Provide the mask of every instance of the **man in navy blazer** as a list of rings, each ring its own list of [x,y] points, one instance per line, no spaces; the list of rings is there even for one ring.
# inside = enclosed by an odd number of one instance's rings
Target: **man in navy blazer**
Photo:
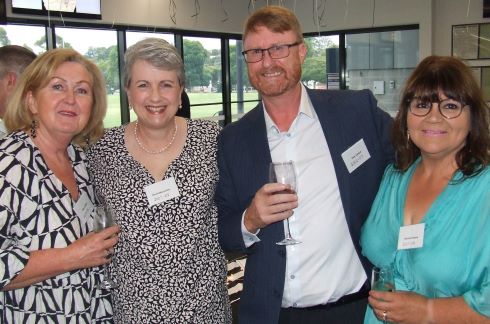
[[[250,82],[261,94],[262,102],[238,121],[227,126],[219,136],[218,157],[220,177],[216,193],[219,216],[219,238],[224,251],[241,251],[247,254],[244,284],[239,307],[239,324],[329,323],[361,323],[366,309],[370,264],[361,254],[359,243],[360,228],[368,214],[386,165],[394,158],[389,136],[391,117],[377,107],[376,101],[370,91],[330,91],[306,89],[300,82],[301,66],[306,55],[306,48],[298,21],[292,12],[282,7],[268,6],[258,10],[247,20],[244,33],[244,58],[247,63]],[[269,163],[290,160],[295,163],[298,183],[297,193],[291,191],[289,186],[277,183],[269,183]],[[287,246],[275,244],[285,237],[285,218],[290,220],[291,235],[301,244]]]

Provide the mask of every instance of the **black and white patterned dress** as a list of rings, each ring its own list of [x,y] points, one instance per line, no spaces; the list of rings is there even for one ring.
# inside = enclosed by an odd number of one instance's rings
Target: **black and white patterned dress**
[[[122,228],[111,266],[111,273],[118,285],[113,294],[115,322],[120,323],[196,323],[211,324],[230,323],[231,319],[227,291],[225,284],[226,272],[226,262],[218,242],[217,229],[217,212],[213,198],[218,175],[216,158],[218,127],[214,122],[188,120],[187,138],[182,153],[170,165],[163,179],[174,177],[180,196],[150,207],[144,189],[148,185],[156,183],[148,171],[128,153],[124,140],[125,126],[110,129],[97,144],[88,151],[89,169],[92,173],[96,190],[115,211],[115,220]]]
[[[92,215],[78,216],[73,209],[75,204],[68,190],[47,166],[38,149],[25,132],[15,132],[0,141],[0,288],[4,287],[23,270],[29,259],[30,251],[52,248],[63,248],[92,230]],[[112,323],[112,305],[108,292],[96,290],[94,286],[100,279],[101,268],[77,270],[62,274],[24,288],[4,292],[0,291],[0,300],[2,304],[0,311],[0,323]],[[94,202],[94,192],[84,163],[85,155],[79,147],[70,144],[67,151],[72,163],[80,197],[85,194]]]

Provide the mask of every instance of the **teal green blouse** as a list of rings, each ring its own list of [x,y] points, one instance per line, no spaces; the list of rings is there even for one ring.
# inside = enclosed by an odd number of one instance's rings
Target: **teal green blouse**
[[[460,181],[462,174],[458,172],[433,203],[422,220],[425,225],[424,243],[422,248],[397,251],[399,229],[403,224],[403,213],[407,189],[419,160],[404,173],[399,172],[392,166],[387,167],[379,190],[368,218],[362,229],[361,238],[362,252],[375,266],[393,265],[395,269],[395,282],[396,290],[412,291],[430,298],[462,296],[470,308],[490,318],[490,166],[476,176]],[[372,309],[368,307],[365,318],[365,323],[380,323],[373,314]]]

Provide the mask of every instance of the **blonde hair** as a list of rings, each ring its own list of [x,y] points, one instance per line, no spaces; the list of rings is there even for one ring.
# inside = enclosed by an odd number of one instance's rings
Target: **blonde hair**
[[[47,85],[59,66],[66,62],[73,62],[78,63],[85,67],[91,76],[92,82],[93,104],[89,119],[86,126],[77,134],[73,137],[73,142],[83,147],[93,143],[99,139],[102,135],[104,130],[103,125],[103,119],[106,113],[107,107],[106,87],[104,78],[98,67],[91,61],[72,49],[64,48],[60,48],[50,50],[41,55],[28,66],[24,71],[16,87],[9,100],[4,118],[5,125],[9,131],[29,129],[34,119],[34,117],[29,108],[27,102],[27,95],[30,91],[34,94]]]

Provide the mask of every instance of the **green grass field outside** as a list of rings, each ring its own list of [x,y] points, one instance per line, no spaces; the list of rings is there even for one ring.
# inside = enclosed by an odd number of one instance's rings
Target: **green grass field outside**
[[[191,118],[196,119],[204,118],[209,119],[218,120],[219,114],[222,110],[222,100],[221,93],[188,93],[191,105]],[[108,95],[108,107],[106,116],[104,122],[105,127],[112,127],[121,125],[120,100],[119,94]],[[257,92],[246,92],[244,95],[244,100],[258,100],[258,96]],[[243,104],[244,114],[257,105],[257,101],[253,102],[247,102]],[[237,119],[237,105],[235,102],[232,106],[233,121]],[[136,116],[132,110],[130,116],[131,120],[135,120]],[[236,101],[236,93],[232,93],[232,101]],[[209,105],[203,106],[192,106],[198,104],[206,104],[210,103]],[[217,102],[219,104],[211,104]]]

